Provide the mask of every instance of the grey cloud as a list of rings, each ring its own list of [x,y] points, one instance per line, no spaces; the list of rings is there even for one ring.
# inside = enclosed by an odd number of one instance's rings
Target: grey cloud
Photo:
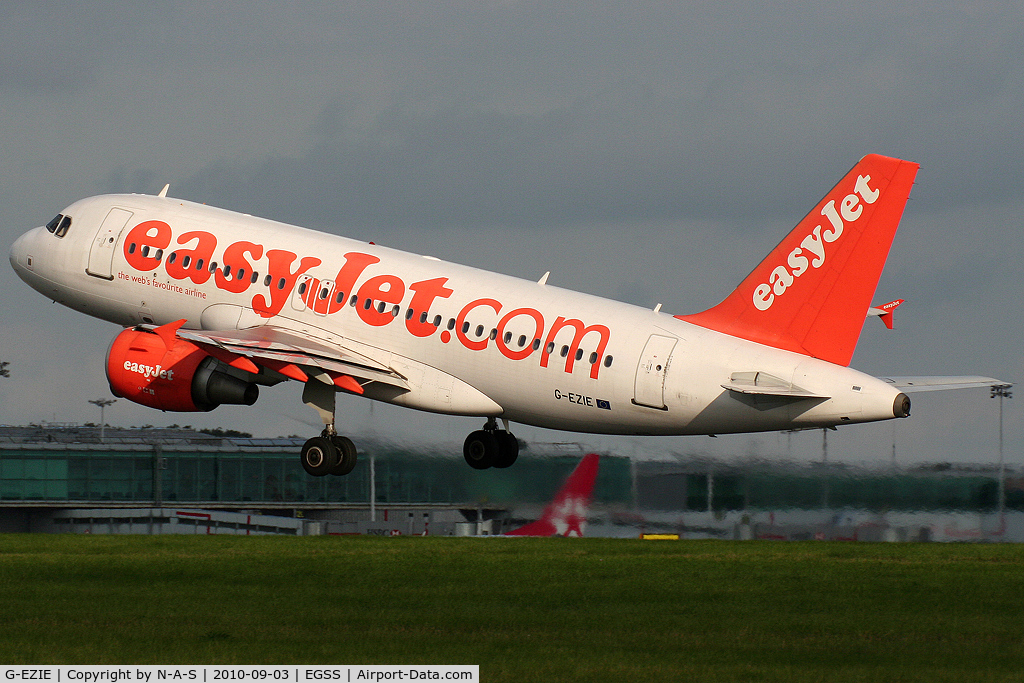
[[[47,94],[76,91],[88,85],[94,76],[98,58],[92,40],[103,39],[103,32],[93,33],[90,26],[79,21],[80,12],[74,12],[69,4],[54,3],[27,4],[6,6],[0,30],[0,90],[33,94]]]
[[[327,68],[313,77],[334,94],[309,125],[311,141],[306,149],[242,164],[225,159],[197,172],[183,187],[196,198],[318,226],[375,225],[563,225],[602,221],[773,218],[798,215],[863,154],[877,152],[910,158],[940,172],[922,193],[929,202],[1005,200],[1020,196],[1021,147],[1014,112],[1024,106],[1020,30],[997,15],[922,11],[919,16],[871,6],[837,16],[828,8],[754,9],[741,4],[701,11],[658,6],[646,11],[576,13],[547,8],[524,11],[517,5],[455,13],[436,7],[410,18],[391,16],[388,9],[323,12],[324,26],[310,39],[296,39],[294,60],[306,65],[311,44],[327,47],[323,62],[342,65],[337,77]],[[379,92],[361,82],[358,73],[379,73]],[[993,165],[1011,172],[993,176]],[[357,72],[344,68],[351,55]]]

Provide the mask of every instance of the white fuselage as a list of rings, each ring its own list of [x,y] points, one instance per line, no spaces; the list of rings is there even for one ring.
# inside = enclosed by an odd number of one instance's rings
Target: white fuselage
[[[11,261],[20,276],[37,291],[69,307],[123,326],[187,319],[185,329],[230,330],[270,325],[359,353],[395,370],[408,381],[409,391],[369,383],[366,397],[439,413],[487,416],[554,429],[613,434],[703,434],[819,427],[892,418],[897,389],[877,379],[842,366],[709,330],[660,312],[180,200],[138,195],[108,195],[81,200],[64,210],[73,222],[63,238],[41,227],[24,234],[11,249]],[[817,397],[798,399],[742,393],[722,387],[759,372]]]

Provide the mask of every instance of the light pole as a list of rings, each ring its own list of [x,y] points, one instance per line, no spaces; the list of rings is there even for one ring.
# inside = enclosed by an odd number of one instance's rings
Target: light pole
[[[999,458],[998,491],[998,504],[1001,533],[1005,532],[1005,480],[1004,439],[1003,398],[1012,399],[1011,384],[998,384],[991,387],[990,398],[999,398]]]
[[[111,405],[116,402],[117,399],[95,399],[93,400],[89,400],[89,403],[99,406],[101,411],[101,421],[100,428],[101,426],[100,442],[105,443],[105,424],[104,411],[105,407]]]

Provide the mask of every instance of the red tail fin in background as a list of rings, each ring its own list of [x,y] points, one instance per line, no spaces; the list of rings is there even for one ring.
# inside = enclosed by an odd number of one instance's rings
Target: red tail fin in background
[[[722,303],[699,314],[676,317],[726,334],[848,366],[917,172],[918,164],[872,154],[860,161]]]
[[[583,536],[589,506],[598,470],[599,458],[598,454],[587,454],[570,475],[553,500],[545,509],[541,519],[505,534],[512,536]]]

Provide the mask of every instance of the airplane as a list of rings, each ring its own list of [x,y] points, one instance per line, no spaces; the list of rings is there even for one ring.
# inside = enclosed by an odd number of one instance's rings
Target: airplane
[[[586,528],[587,515],[598,470],[599,455],[592,453],[584,456],[565,482],[552,501],[546,506],[540,519],[508,532],[505,536],[549,536],[582,537]]]
[[[108,348],[106,372],[113,395],[165,411],[208,411],[221,404],[253,405],[264,387],[290,380],[302,383],[302,401],[318,412],[325,429],[304,443],[299,457],[310,476],[345,475],[355,466],[356,445],[335,429],[335,401],[338,391],[434,413],[481,417],[485,424],[467,436],[462,454],[472,468],[509,467],[520,451],[511,423],[578,432],[629,435],[700,435],[819,428],[909,417],[909,391],[1006,384],[988,377],[876,378],[848,367],[919,165],[879,155],[864,156],[722,303],[697,314],[672,315],[548,285],[549,272],[533,282],[170,197],[166,185],[158,195],[106,194],[76,201],[48,223],[21,235],[10,248],[10,263],[27,285],[64,306],[124,327]]]

